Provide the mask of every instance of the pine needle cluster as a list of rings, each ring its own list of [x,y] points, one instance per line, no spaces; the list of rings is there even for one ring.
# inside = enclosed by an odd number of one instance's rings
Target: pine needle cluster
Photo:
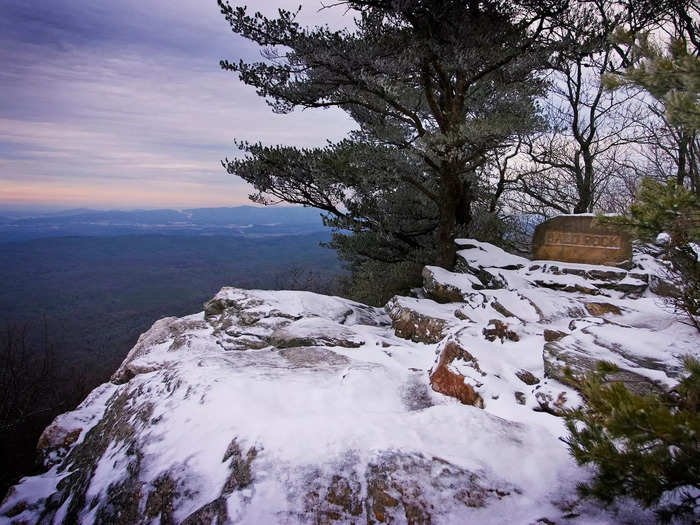
[[[618,369],[610,363],[600,363],[597,371],[576,379],[585,402],[582,406],[566,414],[566,425],[570,435],[566,441],[575,460],[581,465],[592,464],[597,472],[590,482],[579,486],[581,496],[595,498],[607,504],[620,497],[632,497],[647,507],[655,507],[661,521],[667,522],[674,518],[700,516],[700,413],[700,362],[690,357],[684,363],[688,374],[671,393],[642,396],[631,393],[621,382],[607,382],[606,375]]]
[[[698,255],[698,246],[700,242],[700,202],[695,194],[671,178],[664,183],[646,177],[642,182],[635,201],[630,207],[629,214],[622,216],[598,216],[597,221],[601,224],[611,224],[628,230],[638,239],[645,242],[653,241],[661,232],[669,235],[664,247],[664,258],[670,261],[671,270],[668,277],[678,283],[678,292],[667,299],[672,308],[685,314],[689,322],[700,332],[700,261]]]

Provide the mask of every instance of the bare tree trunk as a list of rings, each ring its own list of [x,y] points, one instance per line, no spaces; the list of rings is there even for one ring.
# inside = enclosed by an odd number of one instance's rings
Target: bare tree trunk
[[[583,166],[580,183],[578,185],[578,200],[574,208],[574,213],[577,214],[587,213],[591,212],[593,208],[594,190],[593,186],[594,174],[593,156],[584,148],[582,152]]]
[[[457,201],[456,220],[456,224],[466,229],[471,224],[472,218],[472,211],[471,206],[473,199],[472,182],[471,178],[461,184],[458,202]]]
[[[497,209],[498,203],[505,189],[506,180],[505,175],[505,170],[501,170],[499,174],[499,179],[497,183],[496,188],[490,200],[488,209],[489,213],[495,213]]]

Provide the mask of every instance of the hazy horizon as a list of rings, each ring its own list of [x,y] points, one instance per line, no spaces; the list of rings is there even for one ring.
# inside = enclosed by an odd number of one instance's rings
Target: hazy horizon
[[[133,206],[116,204],[104,206],[87,204],[83,206],[59,205],[32,204],[22,205],[14,205],[0,202],[0,215],[4,212],[33,212],[38,211],[43,213],[73,211],[74,210],[97,211],[139,211],[162,210],[214,209],[250,207],[257,208],[276,207],[291,208],[300,207],[302,206],[292,204],[284,203],[272,206],[265,206],[257,204],[251,201],[248,201],[241,204],[233,204],[217,206],[173,205]]]

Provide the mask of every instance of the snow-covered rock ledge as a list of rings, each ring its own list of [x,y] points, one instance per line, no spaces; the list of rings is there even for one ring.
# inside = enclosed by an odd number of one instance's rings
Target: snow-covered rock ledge
[[[654,515],[628,502],[606,509],[578,499],[574,486],[591,474],[577,467],[559,438],[565,434],[560,410],[581,402],[575,390],[562,382],[564,366],[583,372],[600,358],[618,363],[626,380],[652,390],[674,386],[684,354],[699,354],[695,334],[664,308],[662,300],[645,286],[654,264],[640,258],[633,277],[602,267],[531,262],[475,240],[460,240],[458,274],[430,267],[424,272],[424,298],[395,297],[384,310],[307,292],[222,289],[197,315],[159,320],[139,340],[108,384],[98,387],[76,410],[58,417],[44,432],[38,446],[47,472],[21,480],[0,506],[0,523],[187,523],[323,523],[654,523]],[[600,286],[610,282],[635,285],[631,287]]]

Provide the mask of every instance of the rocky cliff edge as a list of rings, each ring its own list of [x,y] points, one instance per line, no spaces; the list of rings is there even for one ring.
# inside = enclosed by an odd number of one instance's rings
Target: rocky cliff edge
[[[563,371],[585,372],[603,358],[621,367],[617,378],[640,393],[668,389],[678,382],[683,355],[699,355],[696,333],[663,304],[663,265],[648,255],[636,254],[633,270],[523,259],[478,241],[461,240],[456,272],[426,266],[423,288],[410,297],[395,297],[382,309],[307,292],[222,289],[199,314],[159,320],[138,341],[109,383],[96,388],[76,410],[57,417],[40,438],[39,452],[47,472],[20,480],[0,506],[0,523],[208,524],[239,523],[426,523],[533,524],[654,523],[654,515],[627,501],[606,509],[578,498],[574,487],[591,473],[576,466],[560,439],[565,433],[560,411],[581,402]]]

